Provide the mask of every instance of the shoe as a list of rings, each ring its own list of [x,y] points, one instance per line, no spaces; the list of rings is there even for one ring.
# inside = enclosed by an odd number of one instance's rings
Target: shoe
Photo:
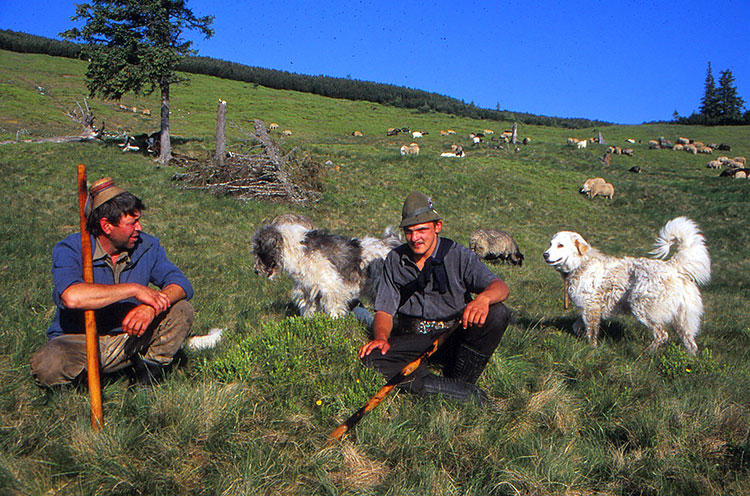
[[[473,384],[459,379],[443,377],[430,374],[423,379],[423,387],[420,392],[421,395],[432,394],[439,394],[447,398],[463,401],[475,400],[484,405],[489,403],[489,398],[485,392]]]
[[[161,382],[165,377],[170,365],[164,365],[145,359],[139,355],[136,355],[130,359],[133,363],[130,372],[130,376],[131,384],[142,386],[152,386]]]
[[[464,344],[460,344],[456,352],[452,365],[447,372],[446,376],[473,384],[477,381],[489,361],[490,356],[480,353],[474,349]]]

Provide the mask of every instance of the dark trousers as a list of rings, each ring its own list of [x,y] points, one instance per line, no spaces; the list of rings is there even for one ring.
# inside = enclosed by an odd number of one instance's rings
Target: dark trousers
[[[466,329],[459,327],[438,350],[430,359],[428,363],[440,366],[449,371],[457,349],[462,344],[471,348],[475,351],[489,357],[497,347],[507,327],[509,320],[509,312],[503,303],[497,303],[490,306],[488,316],[483,326],[471,326]],[[417,359],[444,330],[439,330],[426,334],[413,333],[407,334],[399,334],[395,328],[389,340],[390,349],[384,355],[378,350],[373,351],[362,360],[365,365],[376,369],[388,379],[400,372],[407,364]],[[429,374],[427,364],[423,363],[407,380],[411,382],[410,389],[417,393],[421,392],[424,377]]]

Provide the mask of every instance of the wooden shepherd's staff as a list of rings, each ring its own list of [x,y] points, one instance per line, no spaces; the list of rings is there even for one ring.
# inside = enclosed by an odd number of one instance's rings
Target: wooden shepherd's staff
[[[100,368],[97,331],[95,319],[94,310],[84,310],[85,324],[88,381],[91,409],[91,421],[93,430],[99,430],[103,424],[103,414],[100,381]],[[78,164],[78,196],[82,250],[83,278],[85,283],[92,284],[93,280],[92,249],[90,236],[87,230],[85,211],[88,195],[86,166],[82,164]]]
[[[330,439],[335,440],[341,440],[345,434],[355,426],[363,416],[376,407],[397,385],[401,383],[421,365],[423,361],[433,354],[460,325],[460,319],[456,323],[434,340],[430,346],[415,360],[406,365],[400,372],[395,375],[360,409],[352,415],[334,430],[330,435]]]

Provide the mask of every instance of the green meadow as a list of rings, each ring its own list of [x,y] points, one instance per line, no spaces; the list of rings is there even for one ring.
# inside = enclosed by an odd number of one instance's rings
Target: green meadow
[[[0,51],[0,142],[0,178],[0,346],[0,495],[741,495],[750,493],[750,288],[750,181],[723,177],[704,166],[712,156],[648,148],[648,139],[685,137],[732,146],[730,157],[750,155],[750,133],[747,127],[703,127],[662,124],[614,125],[575,130],[518,124],[518,135],[531,143],[499,150],[491,140],[473,147],[467,134],[491,128],[496,137],[514,123],[476,120],[280,90],[192,74],[189,84],[172,87],[171,128],[176,153],[205,159],[213,154],[218,99],[228,101],[228,150],[249,151],[254,118],[292,131],[291,137],[272,132],[285,152],[297,148],[322,165],[320,201],[300,205],[212,196],[173,180],[177,166],[157,167],[151,157],[121,151],[114,141],[60,144],[23,143],[36,138],[78,134],[78,126],[65,115],[86,97],[83,61]],[[490,266],[509,286],[512,321],[479,384],[494,399],[491,408],[393,393],[342,442],[328,443],[329,432],[372,397],[385,380],[358,364],[356,349],[368,340],[367,332],[353,317],[301,319],[291,301],[289,277],[268,281],[254,274],[250,240],[256,229],[282,212],[300,213],[334,233],[353,236],[377,235],[399,222],[403,198],[415,188],[431,196],[444,219],[443,235],[466,245],[474,229],[490,228],[510,231],[526,257],[522,267]],[[104,381],[104,427],[97,433],[90,426],[88,391],[83,387],[44,391],[29,376],[29,357],[41,344],[54,311],[50,265],[54,243],[78,229],[76,165],[86,164],[90,182],[107,174],[145,201],[144,230],[159,237],[170,256],[195,285],[196,335],[220,326],[226,338],[213,350],[194,353],[158,387],[133,390],[124,377]],[[594,349],[570,331],[577,311],[563,309],[561,277],[541,259],[551,237],[559,230],[575,230],[606,254],[646,257],[659,230],[669,219],[684,215],[694,220],[704,232],[712,261],[712,280],[702,291],[705,308],[697,357],[689,356],[673,334],[667,347],[649,355],[650,332],[629,316],[614,317],[603,325],[600,347]],[[89,106],[110,135],[150,133],[158,129],[158,96],[127,96],[120,102],[88,99]],[[614,155],[608,168],[599,160],[607,147],[595,143],[580,151],[566,144],[567,137],[590,138],[601,132],[609,144],[634,148],[633,157]],[[614,199],[587,199],[577,192],[586,178],[601,176],[616,187]],[[429,132],[423,139],[385,135],[390,126]],[[453,143],[465,146],[466,158],[439,158]],[[419,156],[401,157],[399,147],[416,140],[421,148]],[[137,113],[119,110],[119,103],[139,109]]]

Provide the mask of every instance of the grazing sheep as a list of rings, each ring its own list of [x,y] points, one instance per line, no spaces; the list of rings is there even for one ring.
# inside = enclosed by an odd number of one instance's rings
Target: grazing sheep
[[[733,161],[728,157],[726,156],[719,156],[717,160],[723,164],[726,164]]]
[[[456,133],[457,132],[451,129],[448,129],[447,132],[450,135],[455,135]]]
[[[287,129],[283,131],[283,134],[287,136],[291,136],[292,135],[292,131],[288,129]]]
[[[742,164],[743,166],[746,165],[746,158],[742,156],[739,156],[734,158],[734,162],[736,162]]]
[[[686,145],[685,147],[684,145],[684,150],[689,153],[696,154],[697,154],[697,147],[696,147],[693,145]]]
[[[494,134],[494,131],[490,129],[484,129],[483,132],[485,134]]]
[[[577,149],[582,149],[587,147],[587,140],[581,140],[577,142]]]
[[[389,128],[387,132],[387,136],[394,136],[398,135],[401,131],[399,128]]]
[[[673,146],[673,150],[678,151],[680,151],[684,149],[684,145],[681,144],[677,144]]]
[[[522,142],[522,144],[527,145],[531,142],[531,139],[529,137],[525,137]]]
[[[440,135],[443,136],[449,136],[449,133],[448,132],[444,130],[440,130]]]
[[[631,156],[633,156],[634,150],[631,148],[625,148],[627,149],[623,149],[621,153],[624,155]]]
[[[687,138],[681,137],[680,136],[677,140],[677,143],[682,145],[686,145],[690,144],[691,140]]]
[[[402,146],[400,150],[402,156],[405,155],[418,155],[420,150],[418,145],[415,143],[410,143],[412,144]]]
[[[142,111],[142,115],[147,116],[151,116],[151,110],[149,109],[143,109]]]
[[[598,183],[593,185],[589,197],[593,198],[597,196],[601,196],[607,198],[613,199],[614,193],[614,188],[612,184],[604,182],[604,184]]]
[[[137,113],[137,107],[130,107],[129,110],[133,113]]]
[[[713,149],[710,147],[706,146],[702,146],[698,148],[698,153],[705,154],[711,154],[713,153]]]
[[[718,150],[723,151],[731,151],[731,147],[729,144],[725,143],[720,143],[718,147]]]
[[[629,171],[635,173],[639,173],[642,171],[640,166],[637,166],[637,165],[630,168]]]
[[[129,107],[128,107],[123,104],[119,104],[119,109],[124,111],[128,111],[130,110]]]
[[[718,145],[714,143],[709,143],[705,145],[713,149],[717,149],[718,147]]]
[[[471,250],[475,252],[481,259],[491,262],[503,262],[507,261],[514,265],[522,266],[524,258],[517,245],[509,233],[500,230],[484,229],[476,230],[471,236],[469,245]]]
[[[482,142],[482,138],[478,136],[474,136],[473,139],[473,144],[476,145],[477,145]]]
[[[747,176],[747,171],[743,169],[740,170],[739,170],[734,174],[734,178],[737,179],[747,179],[748,175]]]
[[[711,160],[713,161],[709,161],[706,165],[707,168],[714,169],[720,169],[723,165],[721,161],[717,160]]]
[[[270,130],[274,130],[279,128],[279,124],[277,123],[272,122],[271,124],[270,122],[269,128]]]
[[[421,138],[425,135],[429,134],[428,132],[422,131],[423,132],[417,131],[412,132],[413,139]]]
[[[586,180],[583,185],[579,192],[583,194],[587,194],[587,196],[591,197],[591,191],[594,185],[601,184],[606,184],[606,181],[600,177],[592,178]]]
[[[352,132],[352,136],[358,137],[362,137],[363,135],[362,131],[356,130]]]
[[[629,138],[625,140],[626,142],[630,144],[634,144],[636,140],[632,139]]]

